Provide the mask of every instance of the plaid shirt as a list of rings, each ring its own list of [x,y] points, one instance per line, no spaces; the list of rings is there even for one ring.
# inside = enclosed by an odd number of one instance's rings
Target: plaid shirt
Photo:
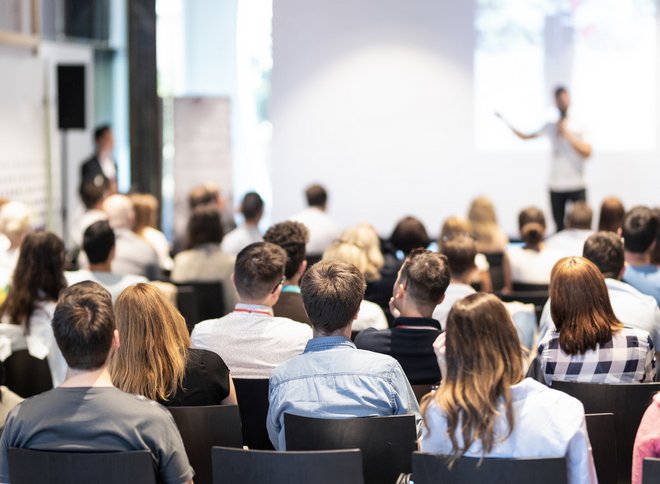
[[[606,383],[615,384],[619,383],[652,382],[655,375],[654,347],[648,332],[643,330],[626,327],[612,335],[612,339],[595,350],[589,350],[582,354],[568,355],[559,347],[559,333],[555,331],[549,331],[539,344],[539,354],[541,358],[541,368],[545,378],[546,384],[551,385],[552,380],[591,383]]]

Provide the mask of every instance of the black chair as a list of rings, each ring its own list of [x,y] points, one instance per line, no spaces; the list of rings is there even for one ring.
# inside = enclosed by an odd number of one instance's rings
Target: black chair
[[[266,379],[235,379],[233,380],[235,388],[242,422],[243,443],[251,449],[274,450],[272,443],[270,441],[266,427],[266,422],[269,405],[268,395],[269,389],[269,381]]]
[[[124,452],[93,453],[41,451],[11,448],[8,451],[9,477],[12,484],[75,484],[79,483],[110,484],[156,484],[156,475],[152,455],[148,450]]]
[[[194,481],[198,484],[212,484],[212,473],[211,448],[215,446],[242,448],[243,442],[239,409],[236,405],[221,406],[173,407],[168,408],[174,419],[181,435],[185,449],[195,473]]]
[[[191,333],[196,323],[200,321],[199,314],[197,308],[197,300],[194,288],[188,285],[177,285],[177,308],[184,318],[186,322],[186,325],[190,333]]]
[[[604,413],[602,414],[586,414],[586,421],[587,429],[592,448],[592,453],[593,457],[599,484],[616,484],[617,480],[617,460],[616,447],[615,424],[615,416],[611,413]]]
[[[660,390],[660,383],[632,384],[596,384],[554,381],[551,386],[555,389],[560,390],[578,399],[583,403],[586,413],[614,413],[617,456],[617,474],[618,482],[630,482],[633,444],[640,421],[654,394]]]
[[[334,484],[338,483],[347,484],[363,484],[361,452],[357,449],[337,451],[307,452],[286,452],[241,450],[218,447],[212,449],[214,484],[286,484],[295,483]]]
[[[418,402],[421,402],[422,398],[433,390],[437,385],[429,384],[415,384],[411,386],[413,391],[415,395]]]
[[[23,398],[27,398],[44,392],[53,388],[52,379],[49,366],[47,359],[39,359],[29,354],[28,350],[19,350],[11,354],[4,362],[4,385]]]
[[[463,457],[455,461],[451,469],[448,468],[447,456],[415,452],[412,457],[413,473],[414,484],[438,484],[442,483],[461,484],[471,484],[475,483],[486,484],[564,484],[568,481],[565,458],[529,459],[479,458]]]
[[[660,459],[652,458],[648,458],[644,460],[643,465],[642,484],[660,484]]]
[[[337,419],[321,419],[284,414],[286,449],[296,451],[327,450],[358,448],[362,451],[365,484],[394,483],[400,473],[411,473],[411,453],[417,449],[417,439],[414,415]]]
[[[225,305],[223,287],[223,283],[219,281],[203,282],[191,281],[183,283],[177,283],[177,288],[185,288],[184,291],[189,293],[189,288],[192,288],[194,295],[194,311],[187,308],[190,306],[189,300],[181,301],[186,303],[184,309],[189,312],[189,316],[185,314],[180,305],[179,309],[186,319],[187,325],[191,328],[200,321],[221,317],[225,315]],[[179,303],[179,296],[177,296],[177,303]]]
[[[503,289],[505,283],[504,272],[504,252],[497,252],[495,253],[484,253],[485,256],[489,264],[489,272],[491,279],[493,291],[499,291]]]
[[[549,290],[549,286],[546,284],[532,284],[512,282],[512,288],[514,292],[543,292],[547,293]]]

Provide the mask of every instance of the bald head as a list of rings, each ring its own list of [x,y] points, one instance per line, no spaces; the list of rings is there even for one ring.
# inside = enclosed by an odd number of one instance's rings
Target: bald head
[[[114,194],[105,199],[103,205],[103,209],[107,214],[109,224],[113,230],[125,228],[132,229],[134,222],[134,211],[132,203],[128,197],[120,194]]]

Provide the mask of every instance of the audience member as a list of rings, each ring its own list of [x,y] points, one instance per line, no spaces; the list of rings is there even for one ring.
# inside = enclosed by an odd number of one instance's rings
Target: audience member
[[[107,221],[103,220],[94,223],[85,230],[82,243],[82,247],[88,262],[88,268],[65,273],[69,285],[88,280],[96,282],[105,288],[111,295],[114,302],[121,292],[130,285],[142,282],[147,282],[146,278],[142,276],[112,273],[112,263],[115,256],[115,234]]]
[[[267,421],[267,426],[270,439],[276,449],[285,450],[284,413],[321,418],[340,418],[414,414],[420,427],[419,409],[415,396],[399,363],[389,356],[357,349],[350,339],[352,322],[356,319],[364,296],[365,280],[360,270],[354,266],[336,260],[320,262],[311,267],[303,277],[301,286],[304,305],[314,328],[314,338],[307,343],[304,353],[284,363],[276,369],[270,379],[269,400],[270,404]]]
[[[329,246],[323,255],[323,260],[337,260],[345,262],[357,267],[362,272],[363,276],[370,267],[368,257],[364,248],[358,246],[351,243],[338,241]],[[363,300],[356,320],[352,324],[352,329],[357,332],[368,328],[383,329],[388,329],[388,322],[384,312],[379,305],[370,301]]]
[[[317,184],[313,184],[306,189],[305,196],[308,207],[304,210],[293,216],[291,220],[302,223],[309,229],[309,241],[307,245],[307,252],[310,256],[315,257],[321,256],[331,243],[340,236],[340,229],[327,213],[328,195],[325,188]]]
[[[548,332],[540,342],[538,351],[541,361],[541,367],[548,385],[555,381],[572,381],[590,383],[618,383],[651,382],[655,375],[654,347],[648,332],[643,330],[625,327],[616,317],[612,308],[603,276],[592,262],[582,257],[566,257],[557,262],[551,274],[550,295],[550,311],[557,330]]]
[[[279,300],[273,307],[274,315],[287,318],[307,324],[312,324],[304,310],[299,283],[307,267],[307,263],[305,259],[306,251],[306,245],[309,239],[309,233],[306,227],[301,223],[292,221],[285,221],[270,227],[264,236],[264,241],[274,244],[285,250],[287,257],[285,268],[285,280]]]
[[[381,330],[369,329],[363,331],[357,336],[355,343],[358,348],[385,354],[392,356],[400,363],[411,384],[437,384],[440,380],[440,374],[433,348],[433,343],[441,332],[441,324],[431,317],[436,306],[442,302],[450,280],[448,264],[445,256],[423,249],[414,249],[407,257],[394,284],[393,295],[391,299],[392,313],[396,315],[392,329]]]
[[[47,357],[53,385],[57,386],[65,379],[66,365],[53,338],[51,323],[57,299],[60,293],[67,285],[63,270],[64,262],[64,243],[53,233],[42,231],[36,231],[27,235],[23,241],[19,258],[13,276],[8,296],[0,308],[0,335],[8,338],[11,343],[11,353],[26,349],[31,356],[42,360]]]
[[[660,267],[652,263],[651,258],[660,237],[660,221],[648,207],[635,207],[628,212],[625,217],[622,232],[624,240],[625,258],[627,264],[623,279],[643,293],[653,296],[660,305]]]
[[[229,371],[222,358],[212,351],[190,348],[190,337],[183,317],[169,300],[155,287],[142,283],[126,288],[117,300],[114,307],[117,327],[121,344],[111,360],[110,373],[114,384],[120,389],[129,393],[141,395],[167,406],[202,406],[226,404],[236,404],[236,397]]]
[[[526,458],[565,458],[568,484],[597,483],[583,406],[580,402],[564,393],[550,389],[531,379],[523,379],[522,352],[510,317],[503,305],[495,296],[481,293],[469,296],[454,305],[447,320],[446,332],[441,335],[437,344],[443,380],[439,389],[422,401],[425,429],[421,442],[422,452],[448,455],[450,464],[463,457]]]
[[[478,252],[483,254],[498,253],[504,253],[509,241],[507,236],[502,229],[498,225],[494,206],[491,200],[484,196],[479,196],[472,201],[468,214],[468,218],[474,235],[476,239],[477,247]]]
[[[150,245],[154,249],[158,256],[160,268],[165,271],[171,271],[173,267],[173,261],[170,255],[170,245],[164,233],[157,229],[158,221],[159,202],[155,196],[145,193],[136,193],[129,196],[133,204],[135,213],[135,222],[133,231]]]
[[[221,356],[231,371],[234,378],[261,379],[269,378],[273,369],[285,361],[301,353],[312,336],[312,331],[310,327],[287,318],[275,317],[272,308],[279,298],[283,286],[286,260],[286,253],[281,247],[265,242],[250,244],[237,255],[233,276],[233,280],[240,300],[233,312],[219,319],[208,320],[197,324],[192,332],[191,339],[193,347],[213,351]]]
[[[530,207],[521,211],[518,218],[520,234],[524,244],[520,247],[513,247],[506,250],[513,284],[548,285],[550,281],[550,274],[555,263],[562,257],[560,253],[546,247],[544,243],[544,236],[546,228],[546,222],[543,212],[535,207]]]
[[[653,252],[651,254],[651,263],[657,266],[660,266],[660,231],[659,229]],[[660,208],[654,208],[653,212],[656,218],[660,221]]]
[[[591,229],[593,214],[591,207],[585,202],[579,201],[574,203],[566,217],[564,229],[547,238],[545,243],[546,248],[558,252],[560,257],[581,256],[585,240],[594,232]]]
[[[262,235],[259,229],[259,224],[264,212],[264,202],[257,192],[249,192],[243,198],[241,204],[240,211],[244,219],[243,223],[230,232],[225,235],[222,241],[222,250],[226,253],[235,256],[244,248],[251,244],[263,240]]]
[[[94,132],[93,138],[95,146],[94,153],[86,160],[81,164],[81,180],[82,184],[93,184],[97,186],[103,186],[107,187],[107,191],[112,194],[117,192],[117,167],[115,163],[112,159],[112,153],[114,144],[114,140],[111,126],[106,124],[97,127]]]
[[[0,253],[0,268],[4,269],[10,277],[13,272],[18,260],[22,243],[24,239],[31,229],[31,214],[29,208],[24,203],[16,201],[10,201],[2,206],[0,213],[0,232],[9,240],[9,247]]]
[[[450,275],[450,281],[445,293],[445,297],[441,303],[437,305],[432,314],[433,318],[440,322],[442,329],[445,329],[448,314],[455,303],[463,298],[476,292],[474,288],[470,286],[470,282],[475,271],[476,267],[474,262],[477,251],[475,242],[472,237],[465,235],[460,235],[452,239],[444,240],[441,250],[442,254],[446,256]]]
[[[612,232],[603,231],[596,233],[589,237],[585,243],[583,257],[594,263],[605,279],[605,283],[614,314],[618,320],[628,327],[641,329],[647,331],[650,335],[656,351],[660,350],[660,310],[654,298],[644,294],[621,280],[625,267],[623,242],[620,236]],[[544,307],[540,323],[540,335],[545,335],[547,331],[556,329],[550,313],[550,301]]]
[[[105,199],[103,207],[108,216],[108,221],[116,236],[115,256],[112,262],[112,271],[119,274],[144,276],[151,280],[160,278],[161,273],[157,254],[149,244],[132,231],[136,220],[133,205],[127,196],[115,194]]]
[[[426,248],[431,244],[431,240],[423,223],[418,219],[412,216],[407,216],[398,221],[390,237],[390,240],[396,250],[402,252],[401,259],[405,259],[415,248]]]
[[[173,419],[167,410],[143,397],[122,392],[113,386],[108,369],[109,361],[120,345],[109,293],[96,283],[87,280],[62,291],[53,319],[52,330],[68,366],[66,379],[60,387],[23,401],[10,412],[0,442],[0,482],[10,482],[7,453],[9,448],[23,448],[48,451],[107,452],[146,450],[151,453],[159,482],[176,483],[192,483],[193,471],[189,464],[181,438]]]
[[[660,393],[656,393],[651,403],[645,412],[637,431],[633,451],[632,480],[632,484],[643,484],[643,478],[648,476],[643,475],[643,463],[645,458],[660,458]]]
[[[622,229],[625,211],[622,201],[616,197],[607,197],[602,203],[600,211],[598,229],[600,231],[608,231],[617,233]]]
[[[76,227],[72,232],[72,241],[78,247],[82,246],[84,232],[89,226],[98,221],[107,220],[107,215],[103,210],[103,203],[106,196],[108,188],[106,183],[98,185],[92,182],[81,183],[79,190],[80,197],[85,207],[85,211],[75,223]]]
[[[238,301],[238,296],[231,280],[231,275],[234,267],[235,257],[225,254],[221,249],[221,244],[223,237],[223,228],[220,215],[216,207],[211,205],[201,205],[194,209],[188,222],[188,234],[187,239],[188,249],[178,253],[174,259],[174,266],[170,276],[172,281],[179,283],[220,281],[223,286],[224,303],[227,310],[231,310]]]

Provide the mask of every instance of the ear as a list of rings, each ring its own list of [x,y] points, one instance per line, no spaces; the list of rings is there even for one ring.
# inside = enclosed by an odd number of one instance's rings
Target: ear
[[[111,347],[112,348],[116,349],[120,347],[120,340],[119,333],[117,329],[116,328],[113,332],[113,336],[112,340]]]
[[[308,263],[307,265],[307,260],[303,260],[300,265],[297,271],[297,275],[303,275],[306,270]]]
[[[400,283],[396,285],[394,294],[394,298],[397,299],[402,299],[407,291],[407,283]]]
[[[235,274],[233,271],[230,276],[230,280],[232,285],[237,292],[238,292],[236,287],[235,278]]]

